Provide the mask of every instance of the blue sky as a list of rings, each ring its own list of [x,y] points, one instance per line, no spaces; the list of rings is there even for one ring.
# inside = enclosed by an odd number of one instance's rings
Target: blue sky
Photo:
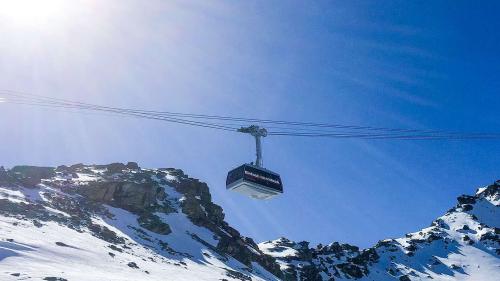
[[[262,118],[424,129],[444,129],[456,131],[500,131],[500,99],[498,74],[500,70],[499,2],[445,1],[297,1],[90,1],[47,0],[45,5],[20,7],[11,1],[0,1],[0,78],[0,88],[107,105],[182,112]],[[384,238],[398,237],[426,226],[453,205],[457,196],[500,179],[500,143],[496,141],[427,141],[347,140],[270,137],[264,140],[265,166],[282,174],[286,194],[272,201],[254,201],[226,191],[224,185],[227,171],[244,162],[253,161],[254,140],[243,135],[149,121],[0,104],[0,125],[3,132],[0,142],[1,165],[9,167],[20,164],[49,165],[138,161],[142,167],[177,167],[209,184],[215,202],[223,206],[228,221],[245,235],[260,241],[285,236],[295,240],[308,240],[314,243],[345,242],[367,247]]]

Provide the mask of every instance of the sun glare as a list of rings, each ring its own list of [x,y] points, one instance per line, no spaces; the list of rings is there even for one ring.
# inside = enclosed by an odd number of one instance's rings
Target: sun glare
[[[32,25],[45,24],[51,21],[55,17],[64,13],[64,5],[66,1],[62,0],[0,0],[0,20],[19,24]]]

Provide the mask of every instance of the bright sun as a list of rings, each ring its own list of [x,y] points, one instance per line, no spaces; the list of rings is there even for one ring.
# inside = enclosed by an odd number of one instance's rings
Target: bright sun
[[[0,21],[5,21],[13,23],[31,25],[45,24],[51,21],[55,16],[62,15],[66,3],[71,1],[57,0],[0,0]]]

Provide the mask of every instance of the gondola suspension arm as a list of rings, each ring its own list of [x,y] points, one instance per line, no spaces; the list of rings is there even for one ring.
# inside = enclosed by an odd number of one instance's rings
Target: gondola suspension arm
[[[256,160],[255,165],[259,167],[263,167],[262,148],[261,137],[266,137],[267,135],[267,130],[256,125],[252,125],[248,127],[241,127],[238,131],[238,132],[247,133],[253,136],[254,136],[256,143]]]

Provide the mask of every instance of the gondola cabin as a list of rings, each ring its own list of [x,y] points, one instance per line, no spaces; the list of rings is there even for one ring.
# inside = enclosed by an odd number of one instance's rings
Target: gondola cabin
[[[280,175],[264,168],[249,164],[245,164],[230,171],[227,176],[226,185],[227,190],[230,190],[241,193],[256,199],[269,199],[283,193],[283,188]]]

